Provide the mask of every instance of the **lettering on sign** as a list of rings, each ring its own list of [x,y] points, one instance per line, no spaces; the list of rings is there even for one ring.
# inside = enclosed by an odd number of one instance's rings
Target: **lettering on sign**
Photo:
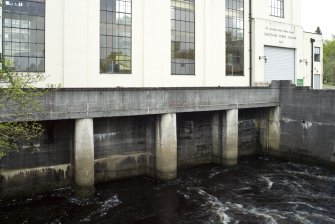
[[[264,35],[268,37],[274,37],[279,39],[279,43],[284,43],[284,40],[296,40],[297,38],[295,32],[295,31],[284,29],[277,28],[271,27],[265,27],[265,31]]]

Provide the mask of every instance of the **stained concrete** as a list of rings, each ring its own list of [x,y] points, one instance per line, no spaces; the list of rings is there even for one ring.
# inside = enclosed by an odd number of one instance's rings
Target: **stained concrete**
[[[178,150],[178,166],[191,166],[210,163],[222,164],[223,156],[222,158],[226,145],[225,141],[227,130],[227,126],[223,119],[226,119],[226,111],[217,111],[213,112],[191,113],[177,114],[178,138],[177,137]],[[268,131],[270,114],[273,108],[255,108],[253,109],[244,109],[238,111],[238,157],[266,154],[268,149]]]
[[[77,133],[74,137],[74,122],[54,121],[50,127],[63,127],[65,128],[47,130],[48,136],[64,135],[63,140],[69,145],[75,144],[68,140],[69,136],[80,141],[82,149],[78,148],[66,151],[67,157],[68,169],[66,177],[63,181],[57,182],[58,175],[45,175],[39,171],[27,172],[42,182],[49,182],[49,186],[59,187],[70,186],[71,180],[75,179],[77,185],[87,186],[93,183],[100,183],[140,175],[148,175],[152,177],[166,180],[177,176],[177,167],[198,165],[212,163],[222,164],[224,151],[222,137],[226,140],[227,130],[227,121],[223,122],[226,117],[226,111],[217,111],[213,112],[206,112],[160,115],[102,118],[91,120],[76,120]],[[242,119],[256,120],[266,113],[252,112],[260,116],[255,116],[248,110],[244,110]],[[27,178],[22,178],[21,186],[29,187],[29,174]],[[83,181],[90,181],[89,183],[77,182],[76,176],[83,177]],[[49,165],[40,169],[54,170],[51,162]],[[243,130],[243,135],[253,134],[256,139],[258,133],[248,133]],[[9,186],[10,182],[3,182],[3,187]],[[265,109],[254,109],[254,111],[268,111]],[[73,123],[68,128],[64,123]],[[80,169],[84,174],[74,172]],[[93,158],[92,143],[94,148],[94,161]],[[34,166],[33,171],[41,168]],[[92,167],[94,167],[94,176],[92,176]],[[73,152],[73,159],[68,158]],[[54,138],[54,142],[58,142],[58,138]],[[50,178],[43,181],[43,177]],[[241,120],[237,123],[240,127]],[[233,127],[237,127],[235,121]],[[20,187],[15,188],[19,192]],[[21,170],[14,169],[20,173]],[[9,176],[8,180],[14,177]],[[233,116],[236,121],[237,117]]]
[[[203,112],[201,113],[185,113],[177,115],[177,134],[178,156],[178,167],[204,164],[212,162],[213,152],[212,125],[212,121],[213,113],[207,112]],[[218,144],[216,150],[220,150]],[[219,123],[215,124],[219,126]],[[218,120],[215,122],[219,122]],[[216,128],[219,129],[219,127]]]
[[[221,129],[222,123],[222,119],[221,121],[222,116],[222,112],[218,112],[216,111],[211,114],[211,133],[212,153],[212,162],[217,164],[221,164],[222,156],[222,140],[221,142],[222,136],[222,127]]]
[[[154,115],[159,114],[210,111],[217,111],[231,109],[258,108],[275,106],[279,106],[279,89],[275,86],[271,88],[254,87],[224,88],[219,87],[215,88],[121,88],[99,89],[59,89],[56,91],[52,91],[43,99],[45,107],[43,113],[33,114],[34,120],[50,120],[73,119],[114,117],[119,116]],[[15,112],[9,108],[0,111],[0,122],[15,121]]]
[[[177,121],[176,114],[163,114],[158,117],[156,121],[156,178],[163,180],[169,180],[173,179],[177,177]]]
[[[231,109],[233,110],[228,110],[223,114],[222,121],[222,164],[225,165],[236,165],[238,162],[238,110],[236,109]]]
[[[147,163],[147,174],[152,177],[155,177],[156,175],[156,122],[157,116],[146,116],[146,143]]]
[[[33,153],[22,152],[10,154],[0,161],[2,172],[0,176],[0,197],[22,193],[39,192],[70,185],[73,178],[79,186],[84,186],[139,175],[147,175],[165,180],[175,178],[177,174],[177,166],[198,165],[212,162],[225,165],[236,164],[238,157],[257,154],[268,154],[285,158],[307,160],[335,165],[335,91],[311,91],[305,88],[296,88],[286,82],[275,82],[272,88],[229,88],[143,89],[61,90],[48,96],[47,113],[38,118],[55,120],[45,122],[46,132],[40,141],[41,150]],[[72,120],[54,121],[65,117],[70,118],[84,118],[76,121]],[[0,116],[4,116],[3,111]]]
[[[335,163],[334,159],[335,153],[335,90],[309,90],[305,88],[297,88],[293,87],[288,83],[282,82],[281,85],[282,88],[280,97],[281,101],[280,110],[281,108],[280,133],[280,150],[272,150],[271,154],[276,156],[303,161],[309,160],[308,161],[316,163],[324,163],[335,167]]]
[[[74,122],[70,120],[63,120],[59,121],[53,121],[41,122],[44,132],[38,141],[34,142],[35,146],[37,146],[37,150],[32,150],[28,148],[23,150],[19,152],[12,152],[7,155],[0,160],[0,169],[10,170],[19,169],[26,169],[38,167],[42,167],[66,164],[70,163],[71,159],[71,151],[73,150],[74,128]]]
[[[89,187],[94,185],[94,142],[93,123],[93,119],[79,119],[75,121],[75,129],[74,152],[74,176],[75,184],[80,187]]]
[[[281,120],[280,113],[280,107],[269,108],[268,119],[268,129],[267,127],[268,133],[268,150],[273,150],[271,151],[278,150],[276,151],[280,150],[280,131],[281,133],[280,124],[280,118]]]
[[[264,108],[260,109],[247,109],[239,110],[238,139],[238,157],[257,155],[262,154],[263,150],[267,148],[267,121],[269,110],[268,108]]]
[[[95,179],[95,183],[105,182],[128,177],[147,174],[155,178],[156,158],[156,143],[155,139],[156,135],[156,116],[134,116],[130,117],[124,117],[106,118],[94,119],[94,135]]]
[[[95,183],[110,182],[108,181],[143,175],[147,175],[147,153],[145,152],[143,153],[134,153],[127,155],[120,155],[110,156],[105,158],[97,159],[95,161]]]
[[[146,116],[132,116],[134,117],[102,118],[98,119],[94,119],[94,151],[95,159],[105,158],[107,156],[128,154],[132,153],[145,152],[147,147],[146,142]]]
[[[39,146],[37,151],[28,150],[28,149],[18,152],[13,152],[4,157],[0,161],[0,198],[4,197],[13,196],[27,195],[54,190],[55,189],[70,186],[72,177],[71,161],[72,157],[74,133],[74,121],[68,120],[63,120],[61,121],[50,121],[41,123],[45,130],[40,139],[35,144]]]
[[[70,164],[63,164],[65,165],[60,165],[44,167],[40,167],[27,169],[3,170],[0,174],[0,198],[9,197],[14,197],[30,195],[51,191],[58,188],[66,187],[70,186],[71,182],[71,171]]]

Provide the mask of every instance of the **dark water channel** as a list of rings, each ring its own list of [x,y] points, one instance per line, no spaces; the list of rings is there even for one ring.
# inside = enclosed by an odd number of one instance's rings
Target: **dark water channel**
[[[147,224],[158,223],[260,223],[335,223],[335,174],[334,170],[313,166],[279,161],[266,158],[242,160],[238,166],[230,168],[210,165],[179,171],[178,179],[169,183],[164,183],[143,177],[96,186],[96,197],[89,199],[77,199],[69,189],[62,189],[49,194],[40,195],[30,198],[7,201],[1,201],[0,223],[143,223]]]

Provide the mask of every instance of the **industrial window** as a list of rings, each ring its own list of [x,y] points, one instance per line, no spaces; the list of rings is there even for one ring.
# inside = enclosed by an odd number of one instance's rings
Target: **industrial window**
[[[272,16],[284,18],[284,0],[270,0],[270,15]]]
[[[320,47],[315,47],[314,50],[314,61],[316,62],[320,62],[320,57],[321,59],[320,54]]]
[[[226,0],[226,76],[243,76],[244,74],[244,0]]]
[[[195,0],[171,0],[171,75],[195,75],[195,12],[194,8]]]
[[[125,74],[130,74],[132,71],[132,0],[100,0],[100,73]]]
[[[3,27],[2,52],[7,64],[13,71],[24,72],[45,72],[45,0],[5,0],[3,3],[3,18],[2,25]]]

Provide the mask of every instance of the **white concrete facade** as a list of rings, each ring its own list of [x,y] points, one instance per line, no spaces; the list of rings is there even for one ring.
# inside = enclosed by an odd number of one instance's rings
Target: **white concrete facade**
[[[94,87],[168,87],[244,86],[264,84],[264,60],[259,60],[259,56],[264,56],[264,46],[271,46],[295,49],[295,80],[303,79],[306,86],[310,86],[311,56],[309,37],[316,39],[315,45],[322,47],[322,36],[304,33],[300,23],[300,0],[285,0],[285,18],[278,18],[269,15],[269,5],[270,0],[244,1],[244,76],[226,76],[225,56],[226,52],[225,39],[225,0],[195,0],[195,76],[189,76],[171,75],[171,23],[170,10],[171,0],[132,0],[132,74],[100,74],[99,64],[100,60],[100,5],[98,0],[46,0],[45,35],[45,72],[46,80],[38,85],[45,87],[58,86],[67,88]],[[249,5],[250,1],[252,12],[252,64],[249,63]],[[315,73],[322,75],[322,63],[315,64]],[[250,65],[252,72],[252,78],[250,83]],[[277,37],[282,34],[287,38]],[[306,64],[304,59],[309,60]]]
[[[270,0],[256,0],[252,6],[253,27],[252,44],[253,53],[252,66],[253,70],[252,79],[253,85],[265,85],[269,84],[264,81],[264,67],[266,62],[264,59],[264,47],[273,47],[291,49],[295,51],[295,65],[294,80],[291,80],[296,84],[298,84],[298,80],[303,80],[303,86],[311,86],[311,73],[312,59],[311,50],[312,52],[311,38],[315,39],[314,47],[320,47],[321,51],[321,62],[313,62],[313,68],[314,74],[319,74],[322,80],[323,69],[322,62],[322,53],[323,41],[321,35],[313,34],[304,32],[300,20],[300,0],[284,0],[284,18],[276,17],[270,15],[269,10]]]

